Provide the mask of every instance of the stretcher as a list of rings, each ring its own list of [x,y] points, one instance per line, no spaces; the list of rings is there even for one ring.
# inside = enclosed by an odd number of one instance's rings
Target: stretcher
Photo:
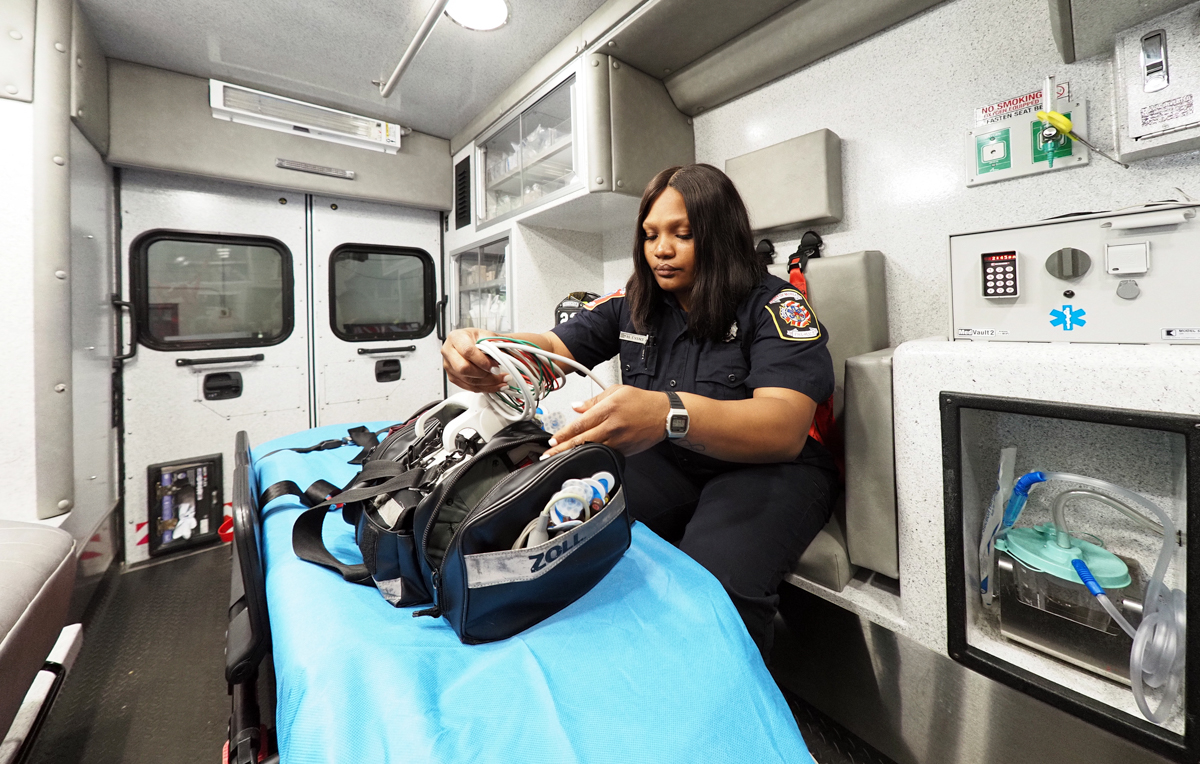
[[[393,609],[374,588],[345,582],[336,573],[298,559],[291,549],[291,527],[303,508],[296,496],[284,495],[258,507],[261,489],[286,479],[303,488],[319,478],[343,486],[359,468],[346,462],[359,452],[358,445],[304,454],[278,450],[346,436],[345,425],[319,428],[265,443],[252,450],[245,432],[238,435],[234,492],[235,539],[227,671],[233,697],[229,760],[250,762],[269,749],[286,764],[317,762],[477,763],[732,762],[813,762],[787,705],[721,585],[704,568],[639,524],[634,524],[630,549],[601,583],[565,610],[508,640],[481,645],[463,645],[441,619],[411,617],[414,609]],[[351,527],[332,511],[322,530],[327,547],[345,562],[360,562]],[[273,673],[275,702],[271,710],[269,682]]]

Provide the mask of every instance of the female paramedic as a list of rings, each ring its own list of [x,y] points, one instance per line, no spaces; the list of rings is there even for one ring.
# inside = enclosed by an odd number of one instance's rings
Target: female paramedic
[[[768,274],[753,246],[747,211],[731,180],[711,165],[697,164],[663,170],[648,184],[639,206],[632,274],[625,288],[594,301],[570,320],[543,334],[510,334],[591,367],[619,354],[623,382],[574,407],[582,416],[555,434],[549,456],[585,442],[605,443],[628,456],[624,479],[630,514],[699,562],[720,580],[765,658],[769,652],[779,583],[829,518],[838,478],[832,455],[808,434],[817,404],[831,396],[835,379],[825,331],[803,296],[784,280]],[[479,337],[492,335],[476,328],[452,331],[441,350],[449,380],[468,391],[493,392],[506,386],[488,357],[474,346]]]

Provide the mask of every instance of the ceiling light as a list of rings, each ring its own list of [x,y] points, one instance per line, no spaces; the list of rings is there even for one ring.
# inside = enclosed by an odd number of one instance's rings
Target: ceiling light
[[[506,0],[450,0],[445,10],[446,15],[461,26],[469,30],[480,31],[487,31],[497,29],[506,24],[511,14]]]

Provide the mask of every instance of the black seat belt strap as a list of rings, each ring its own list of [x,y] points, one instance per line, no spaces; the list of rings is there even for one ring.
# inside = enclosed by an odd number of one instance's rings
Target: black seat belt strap
[[[309,507],[325,501],[338,492],[338,487],[324,480],[317,480],[306,489],[302,491],[297,484],[289,480],[284,480],[273,484],[265,489],[259,496],[259,508],[263,507],[271,501],[285,495],[290,495],[298,497],[302,503]]]
[[[375,486],[367,486],[355,488],[349,488],[328,499],[320,504],[314,505],[314,509],[322,507],[361,501],[383,494],[390,493],[406,488],[411,488],[420,484],[424,471],[420,469],[413,469]]]
[[[347,463],[354,464],[363,464],[372,451],[379,443],[378,437],[376,433],[363,426],[358,426],[348,430],[348,436],[353,443],[361,447],[361,452]]]
[[[294,552],[299,558],[335,571],[340,574],[345,581],[365,585],[372,585],[372,580],[365,564],[351,565],[338,560],[325,546],[322,536],[323,523],[328,512],[325,506],[308,510],[300,514],[293,527],[292,542]]]

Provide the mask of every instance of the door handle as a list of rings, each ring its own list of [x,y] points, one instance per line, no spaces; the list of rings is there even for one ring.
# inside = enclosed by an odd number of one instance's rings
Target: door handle
[[[264,355],[260,353],[253,355],[196,359],[182,358],[177,358],[175,362],[178,367],[232,363],[245,362],[256,362],[264,360]]]
[[[448,296],[444,295],[435,305],[436,317],[436,335],[439,340],[444,342],[446,339],[445,313],[448,301]]]
[[[225,372],[221,373],[206,374],[203,381],[203,395],[206,400],[222,400],[236,398],[242,396],[243,386],[242,374],[236,372]]]
[[[364,355],[390,353],[412,352],[416,350],[416,345],[403,346],[384,348],[361,348],[357,349],[357,355]]]
[[[401,378],[402,370],[400,359],[384,359],[376,362],[375,367],[375,377],[377,382],[382,383],[398,382]]]
[[[115,293],[111,295],[111,303],[117,313],[117,329],[118,349],[119,351],[122,338],[121,323],[121,312],[128,308],[130,317],[130,350],[126,353],[118,353],[113,356],[113,361],[123,361],[132,359],[136,356],[138,343],[136,316],[131,302],[120,300],[120,295]]]

